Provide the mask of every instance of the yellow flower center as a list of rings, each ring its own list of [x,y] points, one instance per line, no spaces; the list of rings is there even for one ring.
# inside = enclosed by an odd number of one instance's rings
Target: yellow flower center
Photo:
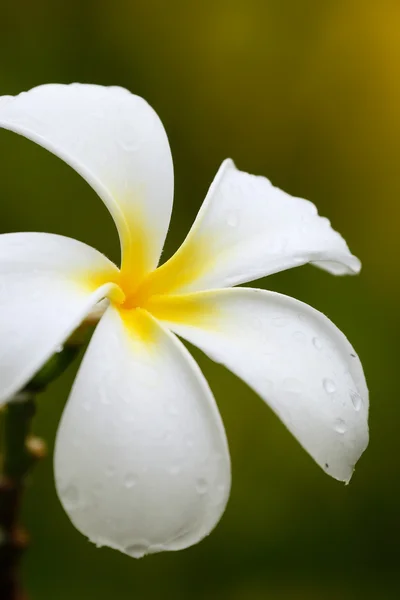
[[[136,232],[134,244],[130,232],[123,236],[123,259],[120,271],[110,270],[85,280],[93,290],[106,283],[117,284],[110,296],[110,300],[118,309],[125,323],[146,341],[150,339],[150,327],[147,313],[160,320],[181,323],[200,324],[205,327],[214,311],[197,295],[180,291],[200,277],[209,269],[213,259],[210,246],[200,237],[187,240],[169,260],[156,269],[146,273],[147,246],[144,239]]]

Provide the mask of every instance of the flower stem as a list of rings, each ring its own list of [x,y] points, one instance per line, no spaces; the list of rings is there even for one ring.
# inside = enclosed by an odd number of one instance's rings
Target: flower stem
[[[22,391],[14,396],[1,411],[2,423],[3,424],[0,449],[1,455],[0,490],[0,600],[28,600],[22,589],[19,577],[19,567],[22,555],[28,544],[28,534],[20,523],[20,510],[27,477],[34,466],[46,453],[45,442],[31,434],[32,419],[35,413],[35,395],[46,388],[49,383],[61,375],[77,355],[85,338],[75,334],[65,345],[61,351],[53,355]]]
[[[16,395],[13,399],[3,410],[3,440],[2,455],[3,459],[2,472],[0,479],[0,598],[7,600],[26,600],[18,579],[18,568],[22,554],[28,543],[28,536],[19,523],[19,515],[26,477],[33,466],[45,453],[44,443],[30,434],[31,422],[35,412],[34,393],[26,391]]]

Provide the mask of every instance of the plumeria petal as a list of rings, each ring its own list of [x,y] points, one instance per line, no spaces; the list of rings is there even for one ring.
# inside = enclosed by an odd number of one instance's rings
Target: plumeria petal
[[[195,222],[185,241],[173,257],[158,269],[152,282],[152,293],[183,293],[236,285],[310,262],[334,274],[359,273],[360,261],[351,254],[343,238],[332,229],[328,220],[319,216],[316,207],[309,201],[294,197],[273,186],[266,177],[256,176],[237,170],[232,160],[225,160],[212,184]]]
[[[136,557],[163,550],[177,550],[194,544],[210,532],[224,511],[230,489],[230,464],[224,429],[212,395],[198,367],[187,351],[174,335],[164,329],[147,313],[141,309],[123,312],[110,306],[98,325],[85,356],[63,415],[57,437],[55,457],[56,485],[61,502],[76,527],[98,545],[106,545]]]
[[[109,293],[114,284],[107,284],[118,272],[116,267],[100,253],[82,243],[65,237],[41,233],[12,233],[0,235],[0,402],[4,402],[23,387],[46,361],[63,343],[81,322],[95,304]]]
[[[283,295],[255,289],[237,288],[155,299],[151,306],[152,313],[167,324],[178,334],[201,349],[213,359],[222,363],[240,377],[260,395],[278,415],[292,433],[323,469],[337,479],[346,481],[350,479],[356,462],[368,444],[368,392],[361,364],[354,350],[343,334],[324,315],[303,303]]]
[[[120,234],[124,264],[135,262],[136,277],[154,268],[158,262],[168,227],[172,208],[173,188],[173,165],[167,137],[159,118],[150,106],[141,98],[132,94],[123,88],[76,84],[68,85],[51,84],[40,86],[14,97],[0,97],[0,126],[14,131],[36,142],[64,160],[83,176],[100,196],[113,216]]]

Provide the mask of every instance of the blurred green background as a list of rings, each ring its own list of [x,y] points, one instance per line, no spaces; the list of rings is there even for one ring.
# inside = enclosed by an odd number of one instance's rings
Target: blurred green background
[[[260,286],[290,294],[323,311],[347,334],[363,361],[371,394],[371,443],[348,488],[327,477],[305,453],[266,406],[230,373],[195,353],[216,395],[226,426],[233,463],[233,488],[227,511],[215,532],[200,544],[183,552],[156,555],[137,561],[107,549],[98,550],[75,531],[62,510],[54,490],[51,455],[57,425],[75,370],[71,369],[40,400],[34,431],[49,441],[49,457],[37,468],[25,499],[24,520],[32,536],[32,546],[24,561],[24,579],[33,600],[108,599],[240,600],[389,599],[400,598],[400,477],[400,405],[398,396],[400,215],[400,3],[396,0],[185,0],[2,1],[0,26],[0,94],[15,94],[41,83],[77,81],[121,85],[146,98],[158,112],[168,132],[175,163],[176,185],[175,208],[166,254],[172,253],[185,235],[222,160],[230,155],[241,169],[266,176],[290,193],[313,200],[363,261],[363,271],[358,278],[334,278],[312,267],[303,267],[262,280]],[[118,261],[118,240],[110,218],[95,194],[75,172],[38,146],[9,132],[0,131],[0,231],[48,231],[82,239]]]

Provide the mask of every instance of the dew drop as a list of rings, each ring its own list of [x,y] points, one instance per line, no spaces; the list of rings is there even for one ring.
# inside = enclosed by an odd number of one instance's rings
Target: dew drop
[[[326,378],[323,381],[323,386],[325,390],[328,394],[333,394],[336,390],[336,386],[334,382],[330,379]]]
[[[239,220],[238,214],[236,212],[232,211],[233,212],[230,212],[227,218],[227,224],[233,228],[238,226]]]
[[[296,342],[304,344],[306,341],[306,336],[303,332],[299,331],[295,331],[297,332],[294,332],[292,337]]]
[[[126,554],[127,554],[134,558],[142,558],[147,552],[148,548],[148,544],[146,543],[135,543],[137,544],[132,544],[127,546],[125,549]]]
[[[206,479],[204,478],[198,478],[196,482],[196,490],[199,495],[202,495],[206,493],[208,489],[208,483]]]
[[[356,411],[358,411],[361,409],[362,403],[362,398],[358,392],[352,391],[351,390],[350,395],[353,406]]]
[[[133,473],[129,473],[125,476],[124,480],[124,484],[125,488],[130,489],[131,489],[136,485],[137,481],[137,480],[134,474]]]
[[[321,350],[323,346],[321,341],[318,337],[314,337],[312,340],[313,345],[317,350]]]
[[[342,435],[346,432],[347,428],[344,420],[340,419],[337,419],[334,428],[336,432]]]

